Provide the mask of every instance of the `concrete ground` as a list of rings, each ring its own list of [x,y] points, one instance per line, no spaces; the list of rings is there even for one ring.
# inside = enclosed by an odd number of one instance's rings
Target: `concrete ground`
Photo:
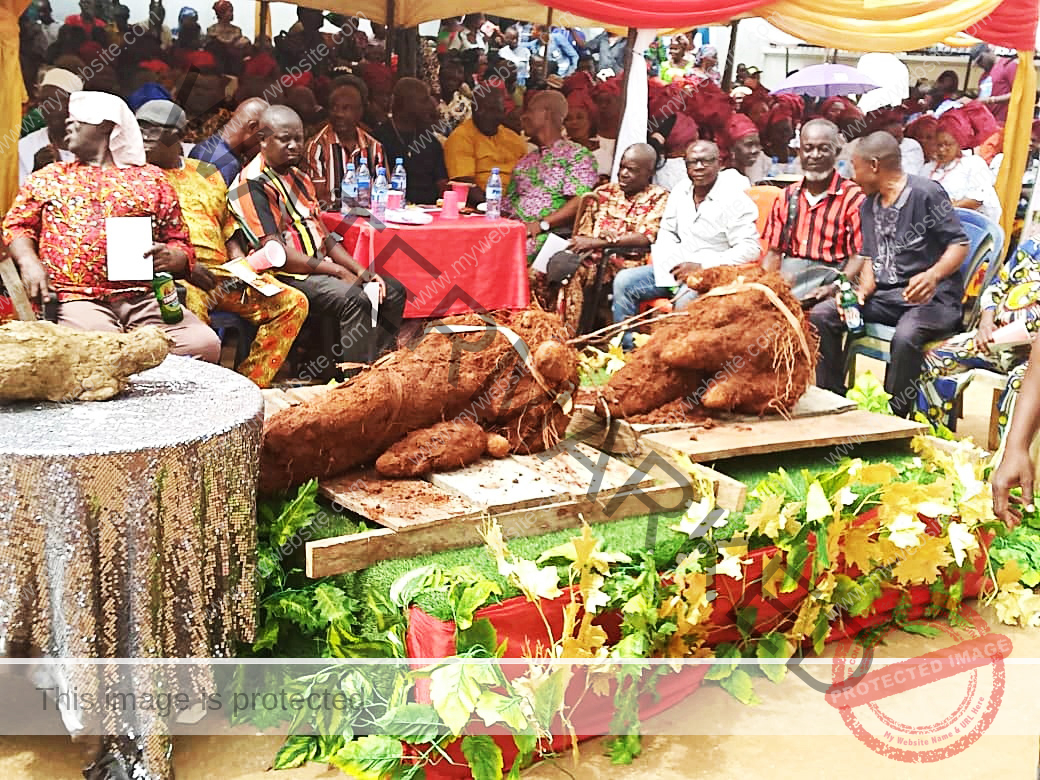
[[[1038,738],[1040,723],[1033,710],[999,715],[996,727],[961,754],[930,764],[905,764],[880,756],[831,723],[815,732],[820,695],[790,674],[779,686],[757,678],[756,689],[763,702],[756,708],[745,707],[711,682],[674,708],[644,724],[647,732],[660,732],[643,738],[643,752],[630,766],[613,766],[605,755],[602,739],[583,743],[577,766],[569,755],[541,763],[523,773],[529,780],[737,780],[767,778],[774,780],[874,780],[885,777],[919,780],[1030,780],[1037,776]],[[271,775],[270,764],[283,738],[253,734],[244,729],[239,736],[185,736],[174,740],[176,777],[180,780],[320,780],[344,776],[338,770],[317,764]],[[75,780],[82,777],[78,752],[67,737],[0,737],[0,780]],[[991,397],[989,390],[969,387],[958,432],[985,446]],[[880,656],[910,658],[939,648],[942,641],[900,632],[890,636]],[[1013,659],[1040,659],[1040,630],[999,627],[1014,643]],[[1040,679],[1037,666],[1009,666],[1008,701],[1025,693],[1030,679]],[[980,607],[979,613],[995,629],[999,624],[991,609]],[[881,376],[880,367],[862,359],[862,368]],[[1029,706],[1020,700],[1004,708]],[[8,681],[0,685],[0,702],[5,685],[20,684]]]

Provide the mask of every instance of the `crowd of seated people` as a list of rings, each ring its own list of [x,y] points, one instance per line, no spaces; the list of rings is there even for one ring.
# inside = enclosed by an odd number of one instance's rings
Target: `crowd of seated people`
[[[943,383],[985,343],[1009,286],[1035,266],[1025,262],[991,294],[978,342],[956,340],[966,238],[952,207],[970,209],[997,223],[1002,211],[994,186],[1013,64],[978,46],[970,55],[985,73],[978,101],[965,97],[950,76],[916,86],[905,104],[864,114],[847,98],[820,100],[768,93],[757,69],[739,66],[737,88],[723,92],[713,46],[690,47],[694,36],[676,35],[650,64],[647,142],[616,150],[622,104],[621,39],[607,32],[592,41],[554,29],[491,23],[478,13],[446,28],[438,42],[425,41],[418,74],[401,74],[385,57],[385,31],[361,32],[356,19],[299,8],[297,24],[274,39],[244,39],[226,0],[214,3],[212,21],[185,7],[171,33],[161,2],[153,1],[148,19],[129,29],[121,10],[83,0],[79,14],[58,24],[43,1],[22,20],[23,64],[30,95],[18,149],[21,191],[4,221],[3,235],[31,297],[56,296],[59,322],[85,329],[122,329],[152,322],[169,331],[175,352],[216,361],[220,346],[207,324],[213,311],[235,313],[257,330],[240,371],[263,387],[275,381],[291,354],[310,317],[339,332],[322,377],[342,375],[336,364],[370,363],[395,346],[407,302],[404,287],[359,265],[322,223],[321,212],[339,210],[347,164],[390,167],[400,157],[407,171],[407,201],[433,205],[451,182],[470,184],[466,206],[481,205],[492,169],[502,174],[502,216],[525,223],[532,303],[557,311],[575,333],[627,318],[652,299],[668,298],[679,308],[694,297],[681,282],[693,269],[718,264],[758,263],[785,275],[822,336],[818,384],[844,393],[844,327],[833,301],[839,272],[856,285],[866,320],[897,326],[887,384],[896,412],[910,413],[922,365],[929,372],[921,406],[936,418],[952,403]],[[103,218],[90,205],[102,191],[115,202],[103,216],[152,216],[155,226],[154,269],[172,273],[184,291],[185,319],[165,325],[146,285],[106,282]],[[268,297],[237,281],[220,266],[273,242],[284,245],[286,264],[263,278],[280,292]],[[780,174],[800,175],[769,205],[762,207],[747,192]],[[893,233],[937,210],[936,229],[909,247],[893,239]],[[544,273],[531,269],[548,233],[563,233],[568,247],[551,258]],[[99,46],[119,41],[119,57],[88,65]],[[373,325],[369,281],[378,286],[378,322]],[[953,339],[926,357],[925,343]]]

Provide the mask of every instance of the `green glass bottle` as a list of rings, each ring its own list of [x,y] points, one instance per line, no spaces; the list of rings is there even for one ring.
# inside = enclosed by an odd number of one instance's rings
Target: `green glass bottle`
[[[159,305],[163,322],[167,324],[176,324],[183,320],[183,309],[180,303],[172,274],[161,272],[154,275],[152,282],[152,288]]]

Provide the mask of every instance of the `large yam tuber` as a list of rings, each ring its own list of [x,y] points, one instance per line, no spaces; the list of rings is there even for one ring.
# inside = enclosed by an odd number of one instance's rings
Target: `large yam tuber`
[[[553,374],[562,380],[550,383],[548,392],[539,385],[505,335],[492,331],[457,334],[428,333],[416,346],[400,349],[386,362],[365,371],[338,388],[299,405],[275,413],[266,421],[261,463],[261,490],[266,492],[294,486],[313,477],[333,476],[372,462],[407,434],[447,421],[475,420],[486,432],[505,437],[514,452],[535,452],[553,446],[566,429],[569,416],[555,401],[556,395],[577,389],[577,352],[565,344],[567,334],[558,317],[541,310],[495,314],[495,322],[516,332],[535,355],[543,342],[558,342],[551,350]],[[486,320],[475,314],[446,318],[445,323],[486,327]]]
[[[624,417],[644,416],[666,408],[673,414],[679,402],[692,418],[704,410],[760,414],[785,411],[794,405],[814,379],[818,340],[799,304],[780,275],[753,267],[724,266],[706,269],[690,280],[691,288],[702,294],[681,315],[665,319],[654,331],[649,341],[635,352],[624,367],[611,378],[603,394],[613,415]],[[764,290],[747,286],[725,295],[703,295],[710,291],[751,282],[769,288],[794,317],[797,329]]]
[[[48,322],[12,322],[0,327],[0,402],[23,400],[74,401],[96,401],[110,399],[124,389],[130,376],[158,365],[166,358],[169,348],[167,337],[160,328],[153,326],[142,327],[127,333],[92,332],[80,331]]]
[[[447,471],[468,465],[480,459],[487,447],[488,434],[476,423],[468,420],[443,422],[427,428],[414,431],[385,451],[376,461],[376,469],[380,475],[388,477],[415,477],[434,472]]]

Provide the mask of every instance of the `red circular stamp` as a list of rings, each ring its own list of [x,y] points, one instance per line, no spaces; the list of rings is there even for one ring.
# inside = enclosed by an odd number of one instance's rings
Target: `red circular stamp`
[[[961,615],[967,622],[959,626],[932,624],[943,632],[947,647],[872,669],[873,651],[846,639],[837,648],[832,669],[832,684],[825,697],[829,704],[839,710],[845,724],[862,743],[882,756],[908,763],[932,763],[956,755],[978,740],[993,723],[1003,698],[1005,682],[1004,660],[1013,650],[1009,637],[993,633],[976,611],[962,606]]]

